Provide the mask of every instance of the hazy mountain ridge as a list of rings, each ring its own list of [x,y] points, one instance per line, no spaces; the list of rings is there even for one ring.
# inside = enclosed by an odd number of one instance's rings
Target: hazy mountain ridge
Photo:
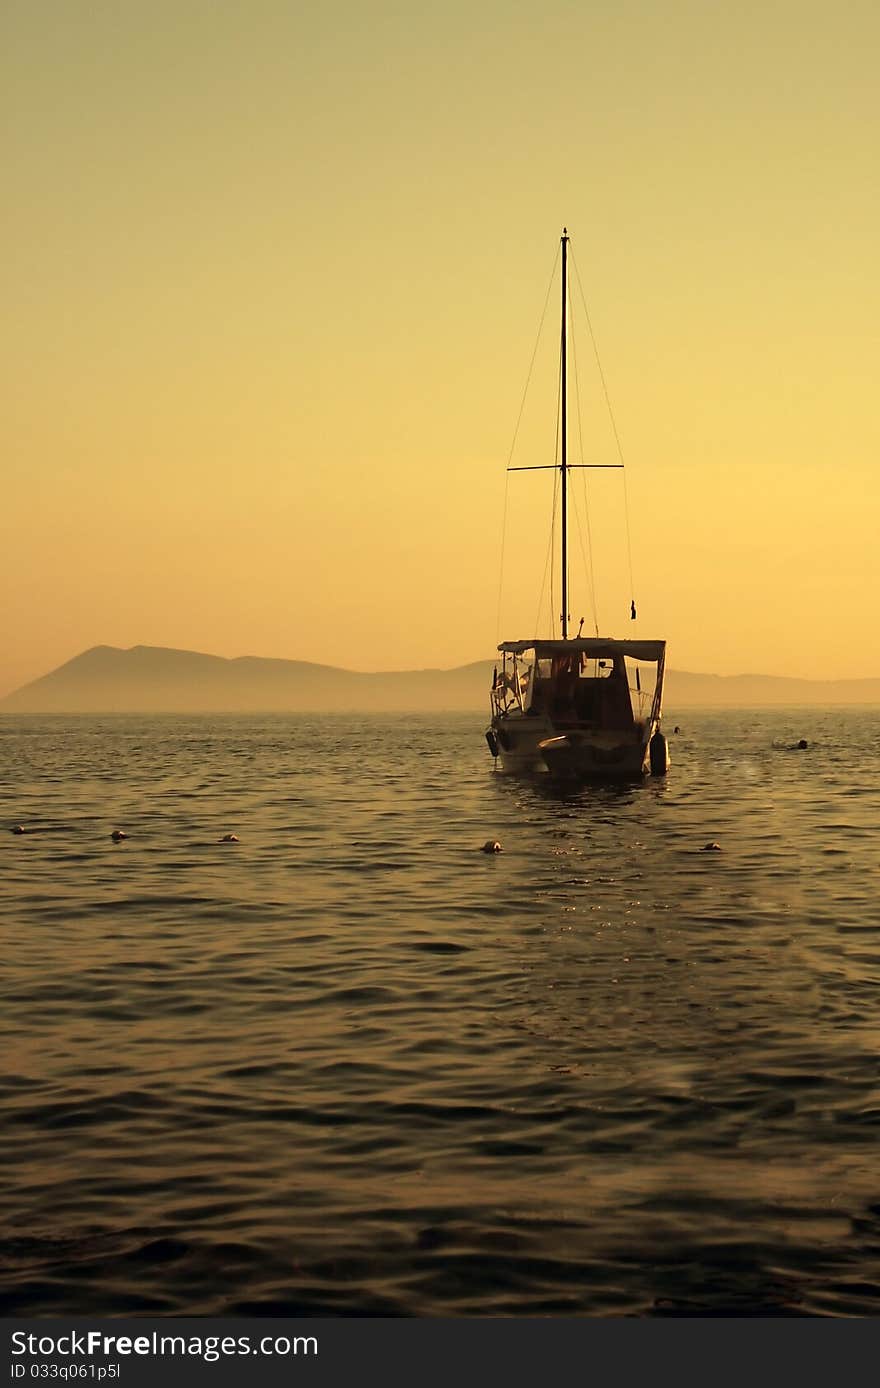
[[[494,660],[480,661],[447,670],[433,669],[375,672],[360,672],[309,662],[257,657],[228,658],[171,648],[137,646],[127,650],[97,645],[0,700],[1,712],[139,712],[404,711],[411,710],[444,711],[488,709],[488,693]],[[671,670],[667,674],[665,705],[667,709],[689,706],[880,704],[880,678],[822,681],[763,675],[718,676]]]
[[[0,700],[0,712],[269,711],[468,709],[487,703],[492,661],[446,671],[432,670],[365,673],[309,662],[257,657],[228,658],[177,649],[139,646],[126,650],[98,645]]]

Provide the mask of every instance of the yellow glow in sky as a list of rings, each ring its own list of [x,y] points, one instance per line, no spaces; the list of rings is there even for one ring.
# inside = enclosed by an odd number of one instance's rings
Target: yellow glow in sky
[[[511,478],[501,632],[498,587],[506,460],[558,236],[568,224],[626,456],[638,630],[627,622],[630,595],[618,474],[590,483],[599,615],[604,634],[667,637],[674,668],[846,678],[880,673],[871,621],[878,581],[878,426],[875,402],[880,194],[876,172],[878,14],[875,5],[647,3],[445,5],[228,3],[25,4],[7,6],[2,35],[4,230],[3,460],[0,559],[5,596],[0,693],[96,644],[177,646],[228,655],[271,655],[373,669],[454,665],[491,656],[499,638],[532,635],[546,549],[551,474]],[[607,420],[585,387],[585,451],[607,447]],[[556,408],[545,390],[545,430],[529,425],[518,448],[552,451]],[[574,622],[588,606],[575,562]]]

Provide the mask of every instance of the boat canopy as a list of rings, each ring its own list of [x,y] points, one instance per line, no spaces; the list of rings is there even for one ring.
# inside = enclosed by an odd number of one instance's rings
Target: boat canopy
[[[536,658],[556,656],[566,654],[582,654],[592,659],[612,658],[618,654],[636,660],[659,662],[664,658],[666,642],[661,640],[612,639],[608,638],[577,638],[569,639],[537,639],[503,642],[498,647],[498,651],[517,655],[534,650]]]

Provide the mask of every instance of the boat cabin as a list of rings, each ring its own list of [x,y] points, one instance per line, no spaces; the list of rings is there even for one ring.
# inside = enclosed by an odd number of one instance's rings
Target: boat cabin
[[[498,647],[502,655],[502,668],[496,672],[492,690],[493,711],[497,717],[518,711],[525,718],[545,717],[557,728],[589,728],[624,732],[659,717],[666,642],[580,638],[568,640],[542,640],[506,642]]]

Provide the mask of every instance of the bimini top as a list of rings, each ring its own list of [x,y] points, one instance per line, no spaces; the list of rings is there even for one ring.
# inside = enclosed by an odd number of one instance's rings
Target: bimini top
[[[546,639],[536,638],[529,640],[503,642],[497,647],[500,652],[520,654],[533,649],[537,658],[582,653],[589,658],[610,658],[617,654],[637,660],[657,662],[664,658],[666,642],[661,640],[650,640],[598,638],[579,638],[569,639]]]

